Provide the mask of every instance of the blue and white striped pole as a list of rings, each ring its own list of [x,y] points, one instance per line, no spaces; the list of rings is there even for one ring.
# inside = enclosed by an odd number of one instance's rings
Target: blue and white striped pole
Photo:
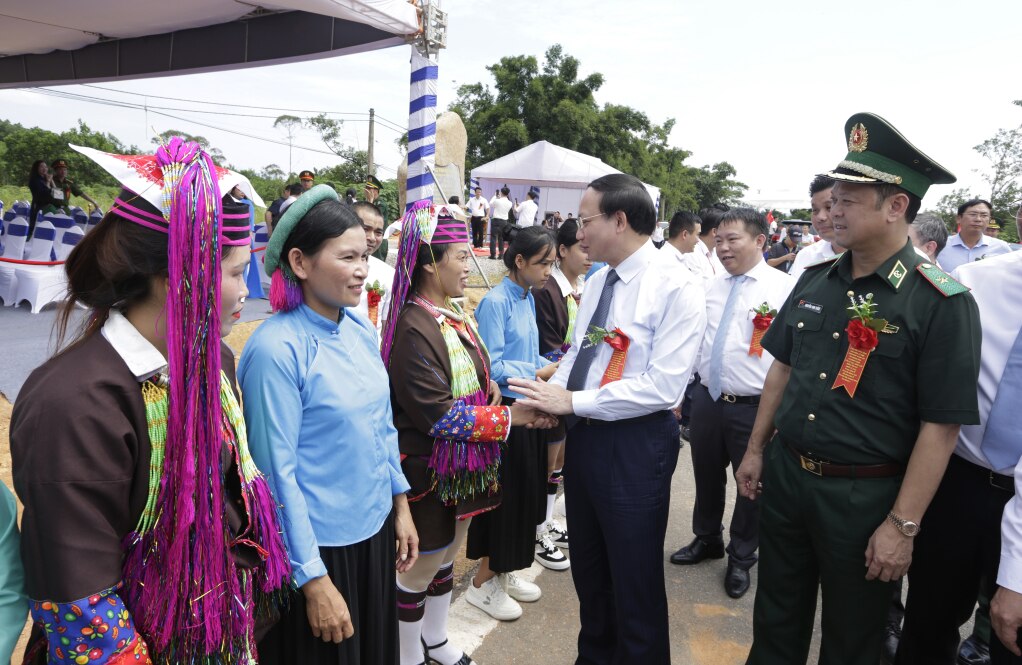
[[[419,201],[433,199],[434,185],[433,176],[427,168],[433,169],[435,159],[436,117],[438,68],[436,64],[412,47],[410,93],[408,147],[408,171],[406,189],[406,210]]]

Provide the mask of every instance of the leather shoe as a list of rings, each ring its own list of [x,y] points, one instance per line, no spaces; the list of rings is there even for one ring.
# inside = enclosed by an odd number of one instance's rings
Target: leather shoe
[[[725,577],[724,586],[727,595],[735,599],[741,598],[749,590],[751,583],[751,577],[749,571],[738,567],[729,562]]]
[[[990,657],[989,646],[983,642],[974,634],[962,642],[958,653],[957,660],[958,665],[989,665],[990,661]]]
[[[881,654],[881,665],[894,665],[895,661],[901,634],[901,629],[900,624],[889,621],[886,625],[884,635],[883,648]]]
[[[707,559],[720,559],[724,557],[724,547],[722,542],[709,543],[697,536],[690,544],[680,549],[670,556],[670,563],[678,565],[691,565],[699,563]]]

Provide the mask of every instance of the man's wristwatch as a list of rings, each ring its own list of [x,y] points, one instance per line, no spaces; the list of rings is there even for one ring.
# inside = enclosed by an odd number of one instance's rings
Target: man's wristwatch
[[[912,521],[901,518],[892,511],[887,514],[887,520],[894,524],[899,531],[904,535],[908,537],[915,537],[921,530],[919,525]]]

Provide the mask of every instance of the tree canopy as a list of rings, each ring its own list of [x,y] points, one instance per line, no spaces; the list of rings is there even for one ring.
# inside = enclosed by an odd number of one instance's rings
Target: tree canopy
[[[77,126],[59,134],[38,128],[29,128],[4,120],[0,120],[0,185],[27,186],[31,165],[37,160],[44,160],[48,165],[60,157],[67,161],[70,177],[77,182],[112,186],[118,184],[105,171],[91,160],[68,148],[69,143],[95,148],[103,151],[127,154],[136,154],[140,151],[134,146],[126,147],[113,135],[94,131],[79,119]]]
[[[600,106],[593,96],[604,84],[604,75],[595,72],[579,80],[580,61],[565,53],[561,45],[553,45],[546,51],[542,67],[534,56],[507,56],[487,68],[493,77],[494,87],[482,82],[459,86],[457,100],[448,108],[462,116],[468,135],[466,171],[540,140],[597,157],[614,167],[662,188],[661,209],[666,216],[678,209],[696,210],[718,202],[735,202],[741,198],[747,187],[736,179],[735,167],[726,162],[698,168],[684,163],[692,154],[667,142],[676,122],[669,118],[662,124],[653,123],[646,114],[628,106],[608,103]]]

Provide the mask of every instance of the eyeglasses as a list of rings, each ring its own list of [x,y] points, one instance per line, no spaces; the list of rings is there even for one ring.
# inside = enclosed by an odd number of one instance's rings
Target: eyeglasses
[[[966,212],[963,216],[970,219],[987,220],[991,219],[991,214],[983,212]]]
[[[577,220],[580,228],[584,228],[590,220],[600,217],[607,217],[607,213],[600,213],[590,216],[582,217]]]

